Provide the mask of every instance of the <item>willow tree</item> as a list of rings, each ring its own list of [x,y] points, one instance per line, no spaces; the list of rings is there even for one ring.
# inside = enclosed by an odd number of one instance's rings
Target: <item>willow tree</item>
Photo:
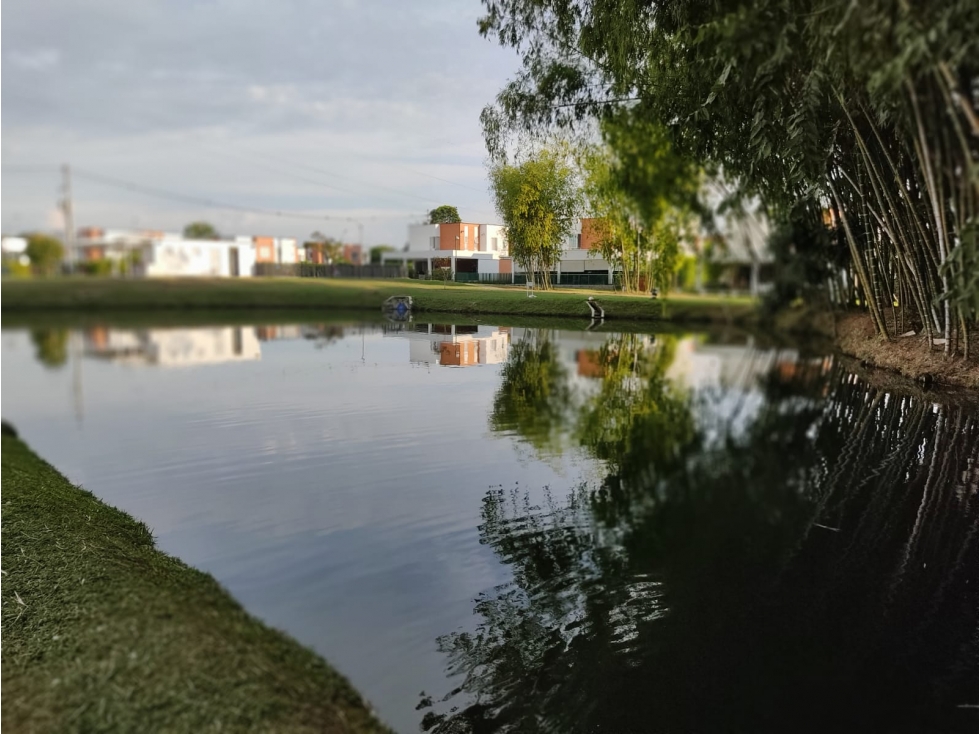
[[[524,52],[523,69],[482,115],[489,148],[498,150],[512,131],[574,126],[610,116],[625,105],[635,117],[664,125],[679,153],[723,169],[727,178],[738,181],[744,195],[759,195],[777,218],[806,202],[814,203],[813,218],[826,222],[847,260],[847,281],[857,285],[856,301],[868,311],[884,337],[913,327],[950,354],[959,347],[968,355],[968,337],[979,316],[979,171],[979,108],[974,80],[979,78],[979,6],[973,0],[921,3],[893,0],[841,3],[836,0],[708,0],[569,2],[565,0],[484,0],[487,10],[480,31]]]
[[[553,151],[545,149],[519,163],[511,164],[501,161],[491,165],[490,180],[496,208],[503,222],[510,253],[518,264],[539,287],[550,289],[550,273],[556,266],[565,243],[573,232],[575,220],[580,214],[581,198],[574,171],[566,158]]]

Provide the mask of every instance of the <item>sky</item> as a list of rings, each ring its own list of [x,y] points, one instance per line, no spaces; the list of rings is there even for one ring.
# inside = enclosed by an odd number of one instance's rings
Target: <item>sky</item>
[[[315,230],[353,243],[378,244],[404,245],[407,225],[422,221],[427,211],[443,203],[457,206],[464,221],[497,222],[487,189],[486,154],[478,117],[520,65],[517,53],[478,35],[476,23],[483,10],[478,0],[375,1],[141,0],[132,4],[111,0],[4,0],[2,22],[2,233],[63,227],[59,206],[62,164],[70,164],[75,225],[179,231],[188,222],[204,218],[226,235],[307,236]]]

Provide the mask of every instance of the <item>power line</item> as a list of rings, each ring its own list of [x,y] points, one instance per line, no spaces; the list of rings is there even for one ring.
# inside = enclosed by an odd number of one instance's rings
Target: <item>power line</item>
[[[192,196],[145,185],[76,168],[74,175],[94,182],[158,198],[212,208],[236,211],[244,213],[298,219],[322,221],[338,221],[351,220],[349,217],[311,214],[253,207],[248,207],[207,198]]]

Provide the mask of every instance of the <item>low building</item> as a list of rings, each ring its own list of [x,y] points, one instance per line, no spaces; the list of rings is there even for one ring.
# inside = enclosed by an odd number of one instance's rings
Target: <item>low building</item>
[[[339,262],[359,266],[365,264],[362,245],[358,244],[340,244],[336,256]],[[307,242],[304,246],[304,258],[306,262],[317,264],[329,264],[329,257],[327,249],[318,242]]]
[[[481,274],[490,278],[501,273],[512,273],[512,263],[509,258],[504,228],[500,225],[493,225],[462,222],[458,223],[409,225],[407,248],[400,252],[387,252],[382,254],[382,264],[393,263],[411,264],[418,275],[429,275],[437,268],[448,268],[454,276],[461,273],[470,274],[475,281]]]
[[[78,230],[74,244],[76,261],[81,262],[110,261],[113,272],[123,272],[140,277],[171,277],[194,276],[219,277],[246,277],[254,275],[256,263],[296,263],[300,261],[299,247],[295,238],[282,238],[262,236],[239,236],[231,239],[197,240],[184,238],[181,234],[152,230],[129,230],[88,227]]]

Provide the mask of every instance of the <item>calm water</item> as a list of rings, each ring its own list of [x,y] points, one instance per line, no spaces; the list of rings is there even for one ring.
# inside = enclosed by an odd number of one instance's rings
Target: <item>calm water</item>
[[[253,613],[322,653],[348,676],[396,730],[451,732],[979,731],[979,417],[974,406],[939,396],[873,388],[829,357],[757,348],[746,338],[411,323],[407,325],[306,325],[193,328],[3,330],[3,413],[35,449],[75,481],[150,524],[163,549],[213,574]]]

